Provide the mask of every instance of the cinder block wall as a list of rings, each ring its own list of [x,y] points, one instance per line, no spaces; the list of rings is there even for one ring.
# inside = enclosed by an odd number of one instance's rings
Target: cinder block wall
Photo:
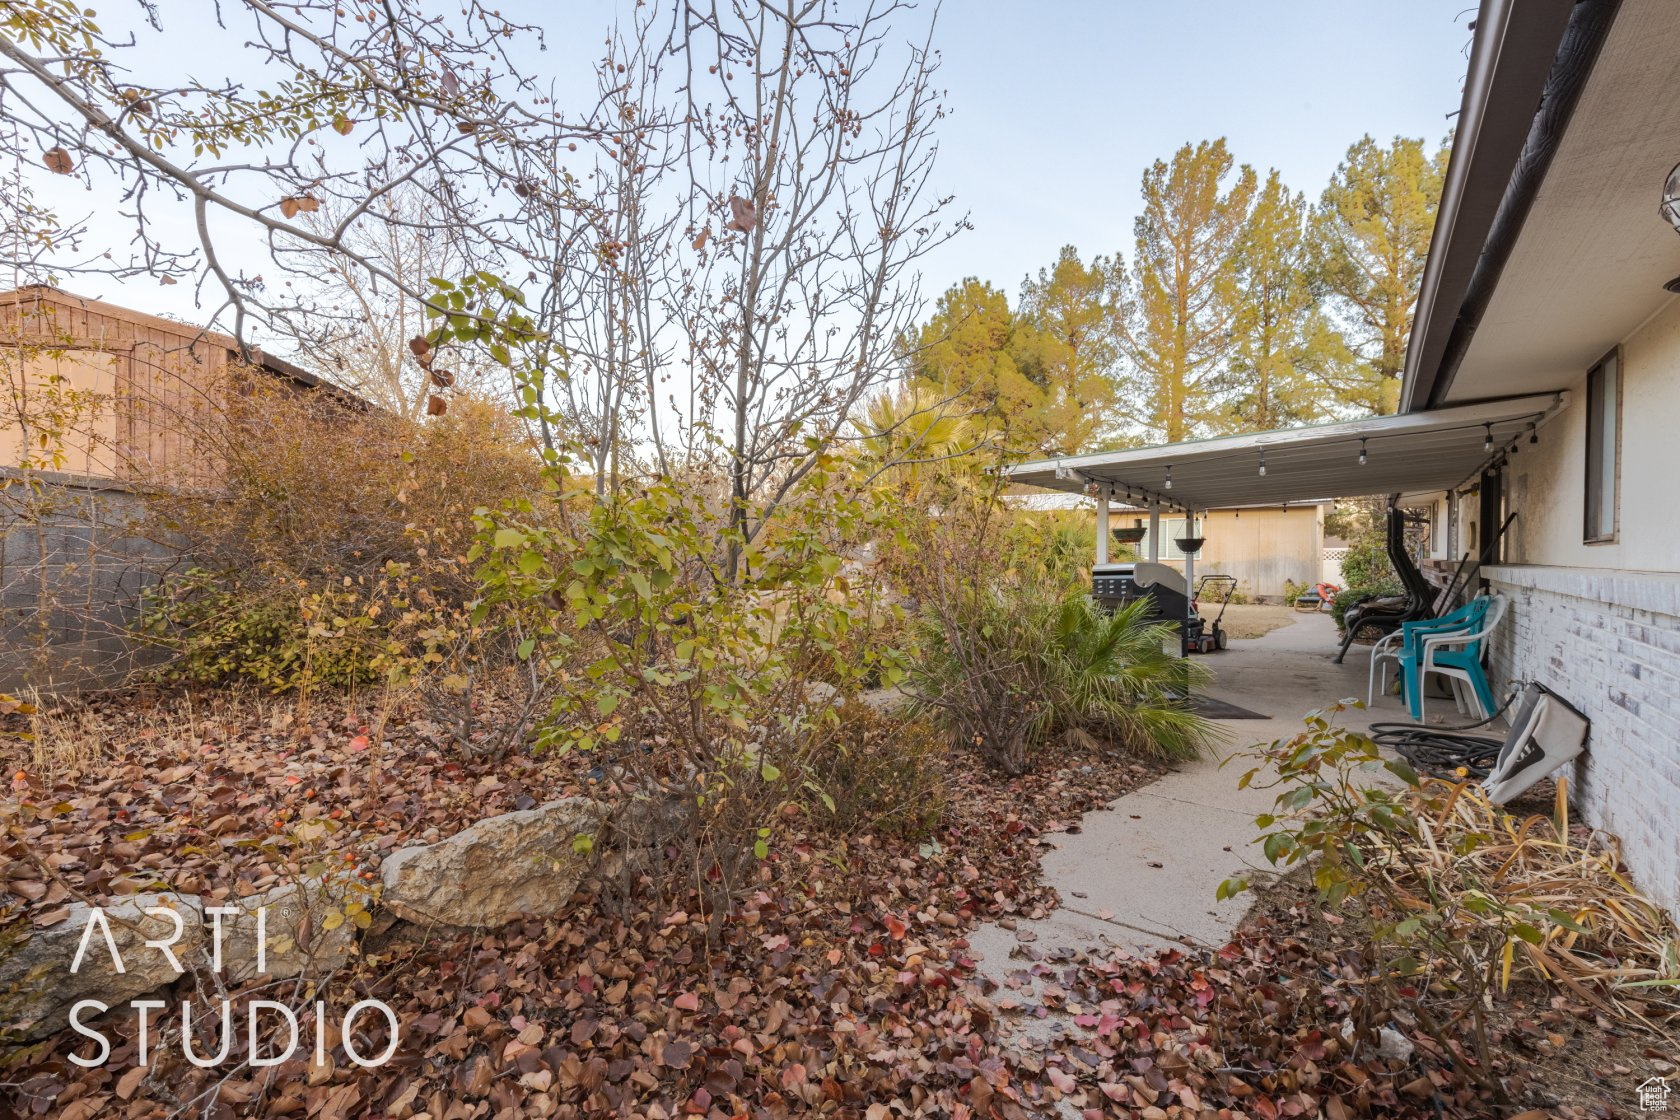
[[[1680,916],[1680,844],[1675,835],[1680,816],[1680,575],[1518,565],[1483,569],[1493,589],[1512,597],[1508,623],[1494,635],[1490,656],[1496,690],[1518,681],[1537,680],[1579,708],[1593,721],[1587,753],[1572,768],[1573,800],[1585,821],[1620,836],[1626,860],[1640,888]]]
[[[149,653],[133,641],[129,629],[139,616],[144,594],[179,557],[177,552],[143,533],[144,501],[121,484],[25,481],[14,477],[0,494],[0,691],[15,692],[34,688],[49,692],[115,685],[149,661]]]

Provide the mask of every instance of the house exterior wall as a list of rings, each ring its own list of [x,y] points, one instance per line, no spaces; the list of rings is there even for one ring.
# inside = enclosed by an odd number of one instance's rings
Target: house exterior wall
[[[221,448],[244,437],[241,403],[261,388],[300,393],[315,391],[294,379],[240,364],[232,339],[180,323],[38,286],[0,293],[0,691],[75,689],[115,684],[148,655],[130,639],[129,628],[139,615],[144,594],[181,556],[146,523],[145,492],[176,487],[216,488],[226,476]]]
[[[1584,543],[1586,423],[1585,369],[1564,410],[1541,430],[1538,445],[1522,444],[1505,469],[1508,508],[1518,512],[1505,543],[1504,564],[1483,570],[1491,588],[1512,597],[1510,623],[1493,639],[1490,660],[1497,688],[1515,681],[1536,679],[1582,709],[1593,722],[1588,752],[1572,769],[1575,798],[1585,819],[1620,836],[1629,865],[1641,887],[1680,914],[1680,847],[1674,840],[1673,819],[1680,802],[1680,518],[1673,515],[1675,486],[1680,480],[1680,303],[1674,303],[1621,344],[1622,399],[1617,533],[1613,542]]]
[[[40,420],[56,406],[42,391],[52,374],[68,374],[60,382],[76,396],[72,423],[62,437],[68,461],[63,472],[84,478],[212,484],[216,477],[212,426],[223,423],[232,383],[229,341],[180,324],[46,290],[22,289],[0,297],[0,390],[4,396],[0,425],[10,433],[0,439],[0,466],[20,466],[19,428],[44,427]],[[98,376],[80,376],[97,365]]]
[[[1309,503],[1287,508],[1257,508],[1237,510],[1214,510],[1200,517],[1199,527],[1206,542],[1195,563],[1196,575],[1225,574],[1237,577],[1239,590],[1252,598],[1281,602],[1286,581],[1307,586],[1322,579],[1324,559],[1323,506]],[[1183,534],[1183,517],[1163,518],[1163,533],[1169,540]],[[1163,549],[1162,560],[1182,568],[1182,559]],[[1148,555],[1148,540],[1139,546],[1139,555]],[[1123,516],[1116,524],[1131,524]]]

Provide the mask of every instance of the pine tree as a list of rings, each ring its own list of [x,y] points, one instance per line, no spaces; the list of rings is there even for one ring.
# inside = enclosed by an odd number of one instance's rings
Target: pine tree
[[[1183,146],[1169,162],[1157,161],[1143,176],[1144,211],[1135,223],[1136,243],[1123,344],[1130,365],[1123,410],[1154,437],[1175,442],[1221,424],[1220,386],[1235,345],[1238,314],[1239,245],[1256,189],[1256,173],[1245,164],[1232,176],[1233,162],[1223,139]]]
[[[1055,294],[1072,281],[1070,272],[1063,286],[1050,282],[1045,293],[1060,307],[1046,318],[1044,328],[1011,310],[1006,296],[990,284],[971,278],[947,291],[907,349],[913,387],[926,386],[975,418],[983,439],[1017,452],[1038,455],[1068,454],[1086,447],[1097,428],[1105,421],[1104,408],[1111,390],[1105,376],[1091,367],[1101,353],[1077,296]]]
[[[1233,431],[1265,430],[1305,422],[1335,413],[1334,405],[1315,390],[1314,376],[1335,365],[1346,351],[1320,311],[1307,269],[1306,196],[1290,192],[1273,169],[1258,193],[1237,245],[1237,296],[1234,346],[1227,380],[1228,408],[1224,428]]]
[[[1442,188],[1449,147],[1444,144],[1433,156],[1425,154],[1423,141],[1398,137],[1384,148],[1367,135],[1352,146],[1320,199],[1310,221],[1314,271],[1326,290],[1336,321],[1358,359],[1332,381],[1333,392],[1345,404],[1374,413],[1392,413],[1398,404],[1399,380]]]
[[[1120,259],[1097,256],[1087,266],[1072,245],[1063,247],[1054,266],[1024,281],[1017,316],[1017,330],[1011,348],[1018,370],[1042,391],[1043,400],[1039,407],[1041,426],[1050,438],[1045,450],[1066,453],[1090,449],[1113,426],[1123,309],[1124,273]]]

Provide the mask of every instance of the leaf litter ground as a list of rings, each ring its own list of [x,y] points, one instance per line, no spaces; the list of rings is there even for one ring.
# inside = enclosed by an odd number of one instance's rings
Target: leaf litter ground
[[[343,1007],[364,996],[386,1000],[402,1022],[396,1057],[373,1070],[350,1065],[341,1049],[259,1070],[240,1065],[243,1037],[225,1066],[200,1070],[170,1050],[138,1070],[132,1022],[116,1022],[111,1061],[87,1071],[67,1061],[81,1039],[68,1032],[12,1053],[0,1081],[0,1112],[71,1117],[235,1116],[493,1118],[540,1117],[1001,1117],[1421,1117],[1494,1115],[1454,1073],[1452,1059],[1421,1047],[1409,1062],[1386,1061],[1340,1037],[1349,1008],[1345,936],[1287,883],[1271,890],[1231,946],[1135,956],[1116,950],[1046,957],[1027,945],[1013,966],[1035,973],[1042,1000],[1074,1026],[1046,1043],[1012,1029],[1009,994],[977,976],[966,935],[980,922],[1043,917],[1058,901],[1039,876],[1040,839],[1159,774],[1157,766],[1108,752],[1052,750],[1034,775],[1004,781],[962,756],[944,761],[945,809],[932,837],[841,835],[809,816],[784,821],[756,889],[711,932],[693,896],[625,906],[585,885],[564,920],[518,922],[495,930],[368,938],[359,962],[312,993],[294,985],[260,995]],[[7,903],[37,926],[58,923],[74,898],[104,899],[164,884],[214,898],[249,895],[323,861],[371,877],[391,849],[448,835],[483,817],[598,788],[592,759],[461,753],[444,747],[441,726],[393,720],[376,745],[360,712],[304,719],[271,703],[234,699],[191,710],[185,697],[125,695],[92,704],[77,720],[91,745],[70,765],[35,772],[34,746],[14,738],[6,747],[14,798],[57,809],[9,854]],[[1583,1116],[1615,1115],[1624,1075],[1596,1083],[1608,1100],[1584,1100],[1590,1072],[1563,1060],[1603,1026],[1537,996],[1512,1020],[1505,1060],[1528,1075],[1522,1090]],[[1673,1054],[1666,1041],[1620,1036],[1603,1069],[1637,1070],[1636,1054]],[[290,841],[302,821],[329,821],[334,829],[305,847]],[[373,1034],[358,1049],[377,1053],[385,1039]]]

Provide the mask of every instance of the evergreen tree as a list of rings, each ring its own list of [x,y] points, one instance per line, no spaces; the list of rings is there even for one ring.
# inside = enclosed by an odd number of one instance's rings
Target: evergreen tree
[[[1025,280],[1017,314],[1017,329],[1011,348],[1018,370],[1042,392],[1039,408],[1041,427],[1064,452],[1088,450],[1113,426],[1113,412],[1117,397],[1115,380],[1122,332],[1124,273],[1120,259],[1097,256],[1087,266],[1072,245],[1063,247],[1054,266]]]
[[[1123,411],[1154,438],[1175,442],[1223,424],[1220,390],[1235,346],[1239,307],[1239,248],[1256,188],[1256,173],[1246,164],[1233,174],[1233,161],[1222,139],[1182,147],[1169,162],[1157,161],[1143,176],[1144,211],[1135,223],[1136,243],[1124,338],[1129,367]]]
[[[970,277],[941,296],[931,317],[907,347],[913,386],[926,386],[976,417],[983,438],[1013,451],[1037,455],[1067,454],[1084,448],[1104,418],[1106,379],[1087,370],[1089,356],[1100,350],[1077,320],[1075,298],[1067,298],[1065,332],[1059,337],[1028,322],[1010,309],[1006,295],[989,284]]]
[[[1336,320],[1358,360],[1332,372],[1331,388],[1340,402],[1369,413],[1393,413],[1398,403],[1400,374],[1442,189],[1449,148],[1444,144],[1431,156],[1420,140],[1397,137],[1384,148],[1367,135],[1352,146],[1320,199],[1311,219],[1311,245],[1315,273],[1325,289]]]
[[[1227,382],[1228,400],[1224,428],[1230,431],[1266,430],[1310,421],[1334,413],[1333,404],[1316,391],[1313,377],[1344,359],[1345,348],[1319,309],[1308,271],[1306,230],[1307,206],[1304,194],[1290,192],[1274,169],[1257,195],[1238,242],[1235,340]]]

